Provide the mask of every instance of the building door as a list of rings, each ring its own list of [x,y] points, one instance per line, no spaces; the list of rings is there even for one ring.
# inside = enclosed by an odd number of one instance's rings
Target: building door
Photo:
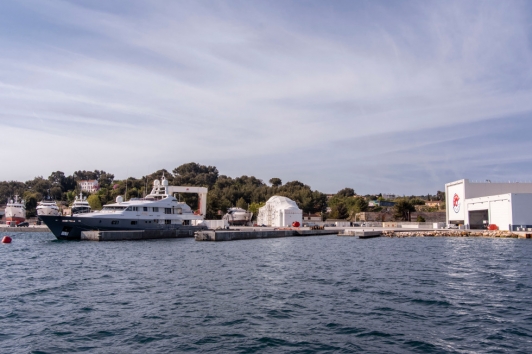
[[[489,222],[489,214],[487,209],[485,210],[481,210],[469,211],[469,219],[470,229],[484,229],[487,225]]]

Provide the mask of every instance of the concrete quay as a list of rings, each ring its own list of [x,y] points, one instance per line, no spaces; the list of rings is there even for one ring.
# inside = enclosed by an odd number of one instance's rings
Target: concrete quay
[[[19,227],[0,227],[0,232],[13,233],[19,233],[38,232],[50,232],[49,228],[45,226],[41,226],[37,225],[39,226]]]
[[[367,239],[371,238],[380,237],[382,236],[382,231],[376,231],[356,230],[345,230],[344,232],[340,233],[338,233],[338,236],[357,237],[360,239]]]
[[[270,238],[293,237],[324,236],[322,235],[337,235],[339,230],[321,230],[299,229],[264,229],[260,228],[256,229],[251,228],[247,228],[242,230],[238,229],[220,230],[209,230],[197,231],[195,234],[195,241],[231,241],[238,240],[261,239]]]
[[[178,238],[184,238],[193,237],[194,234],[192,230],[167,230],[135,230],[113,231],[82,231],[80,240],[85,241],[118,241],[141,240],[159,239]]]

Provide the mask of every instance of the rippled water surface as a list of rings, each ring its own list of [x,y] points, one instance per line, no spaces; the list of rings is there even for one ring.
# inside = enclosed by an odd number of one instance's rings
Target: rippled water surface
[[[58,241],[49,233],[12,234],[13,244],[0,244],[0,352],[4,353],[111,353],[228,352],[290,352],[301,353],[324,352],[530,352],[532,347],[532,240],[472,238],[383,238],[367,240],[333,236],[273,239],[210,243],[187,239],[97,243]]]

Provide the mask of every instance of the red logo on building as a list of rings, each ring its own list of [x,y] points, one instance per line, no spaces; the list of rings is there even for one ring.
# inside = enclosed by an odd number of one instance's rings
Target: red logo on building
[[[459,196],[455,193],[453,199],[453,209],[455,213],[458,213],[460,210],[460,205],[459,200],[460,200]]]

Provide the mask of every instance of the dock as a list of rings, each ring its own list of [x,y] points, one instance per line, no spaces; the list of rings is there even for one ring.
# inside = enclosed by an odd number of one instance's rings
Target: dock
[[[376,231],[356,230],[346,230],[342,233],[339,233],[338,236],[356,237],[360,239],[366,239],[380,237],[382,236],[382,231]]]
[[[194,231],[190,230],[175,230],[162,229],[160,230],[135,230],[113,231],[82,231],[80,240],[85,241],[119,241],[142,240],[158,239],[181,238],[190,238],[194,236]]]
[[[294,237],[322,236],[325,235],[337,235],[339,230],[320,230],[298,229],[285,229],[283,230],[276,229],[272,230],[206,230],[195,232],[195,241],[230,241],[239,240],[262,239],[271,238]]]
[[[0,227],[0,232],[9,233],[21,233],[40,232],[50,232],[49,228],[45,226],[39,226],[35,227],[31,226],[29,227]]]

